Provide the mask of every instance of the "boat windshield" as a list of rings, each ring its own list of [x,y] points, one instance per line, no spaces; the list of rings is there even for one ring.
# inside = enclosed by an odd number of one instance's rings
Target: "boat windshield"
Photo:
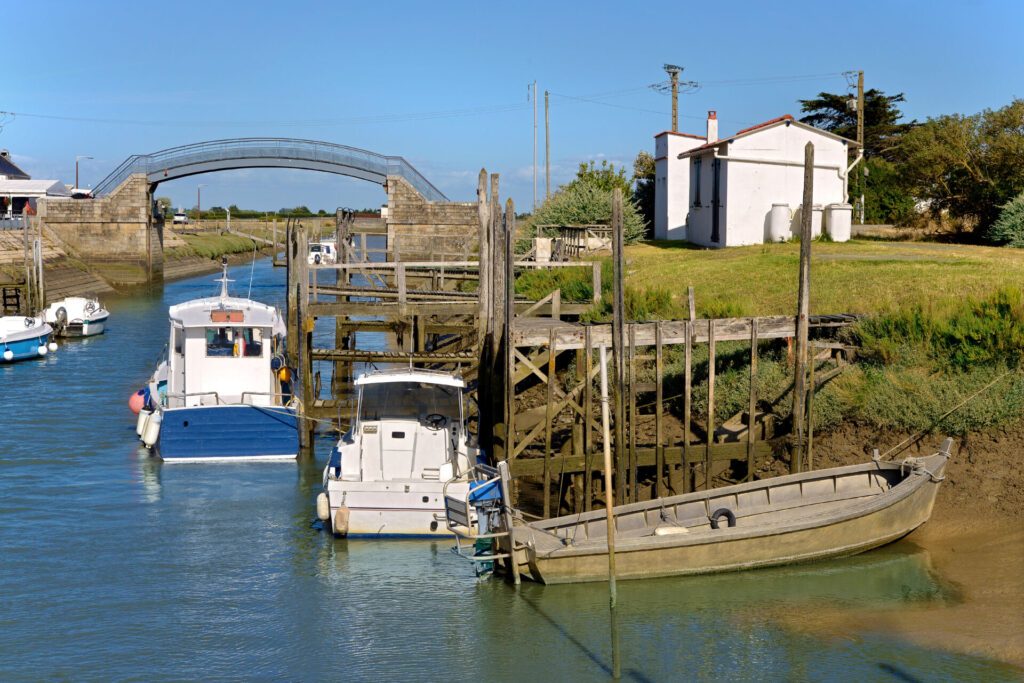
[[[378,384],[370,384],[362,386],[362,391],[359,416],[361,421],[373,421],[385,419],[412,419],[421,420],[433,413],[456,419],[460,419],[460,390],[456,387],[414,382],[389,382]]]
[[[262,356],[264,334],[262,328],[243,328],[221,327],[219,328],[206,328],[206,356],[211,357],[258,357]]]

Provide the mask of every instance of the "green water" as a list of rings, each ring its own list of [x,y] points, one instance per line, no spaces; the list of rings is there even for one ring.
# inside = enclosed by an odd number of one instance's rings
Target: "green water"
[[[0,366],[0,680],[289,680],[388,681],[493,680],[498,681],[605,680],[610,668],[606,585],[513,587],[497,581],[477,582],[468,564],[449,553],[449,542],[336,540],[315,528],[314,503],[330,441],[319,441],[315,462],[279,464],[163,465],[138,448],[126,398],[146,378],[167,337],[166,307],[214,291],[211,275],[167,285],[161,293],[110,300],[110,331],[100,338],[68,343],[45,360]],[[779,570],[618,584],[624,680],[1016,680],[1021,672],[995,662],[924,649],[876,634],[823,639],[788,631],[772,621],[772,614],[869,605],[881,611],[956,601],[958,596],[931,567],[926,552],[908,542],[848,560]],[[257,264],[252,297],[279,302],[281,271]],[[249,268],[232,269],[236,293],[247,291]]]

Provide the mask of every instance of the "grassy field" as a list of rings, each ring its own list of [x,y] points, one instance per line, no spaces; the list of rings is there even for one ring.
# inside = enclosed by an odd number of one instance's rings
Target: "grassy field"
[[[841,244],[816,241],[812,247],[811,288],[811,313],[874,313],[914,305],[945,307],[970,296],[978,298],[1004,287],[1020,287],[1024,282],[1024,250],[948,244],[911,242],[853,241]],[[687,286],[695,287],[698,310],[715,315],[756,315],[795,314],[796,308],[800,244],[796,243],[773,244],[715,250],[704,250],[674,242],[657,242],[627,247],[627,285],[637,289],[668,289],[676,310],[685,311]]]

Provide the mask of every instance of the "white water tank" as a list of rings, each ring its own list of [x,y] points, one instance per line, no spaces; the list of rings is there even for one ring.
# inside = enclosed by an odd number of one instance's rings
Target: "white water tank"
[[[768,241],[774,243],[786,241],[791,237],[791,230],[790,228],[792,217],[789,205],[784,203],[774,203],[769,214]]]
[[[834,203],[826,206],[826,225],[830,238],[835,242],[847,242],[851,237],[852,213],[852,207],[850,204]]]
[[[816,239],[822,235],[823,225],[823,219],[824,211],[822,205],[812,205],[812,223],[811,227],[812,239]]]

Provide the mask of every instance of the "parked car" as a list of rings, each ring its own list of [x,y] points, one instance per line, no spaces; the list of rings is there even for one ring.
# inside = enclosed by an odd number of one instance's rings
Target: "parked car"
[[[172,224],[188,224],[189,222],[188,218],[186,214],[182,212],[178,212],[174,214]]]

